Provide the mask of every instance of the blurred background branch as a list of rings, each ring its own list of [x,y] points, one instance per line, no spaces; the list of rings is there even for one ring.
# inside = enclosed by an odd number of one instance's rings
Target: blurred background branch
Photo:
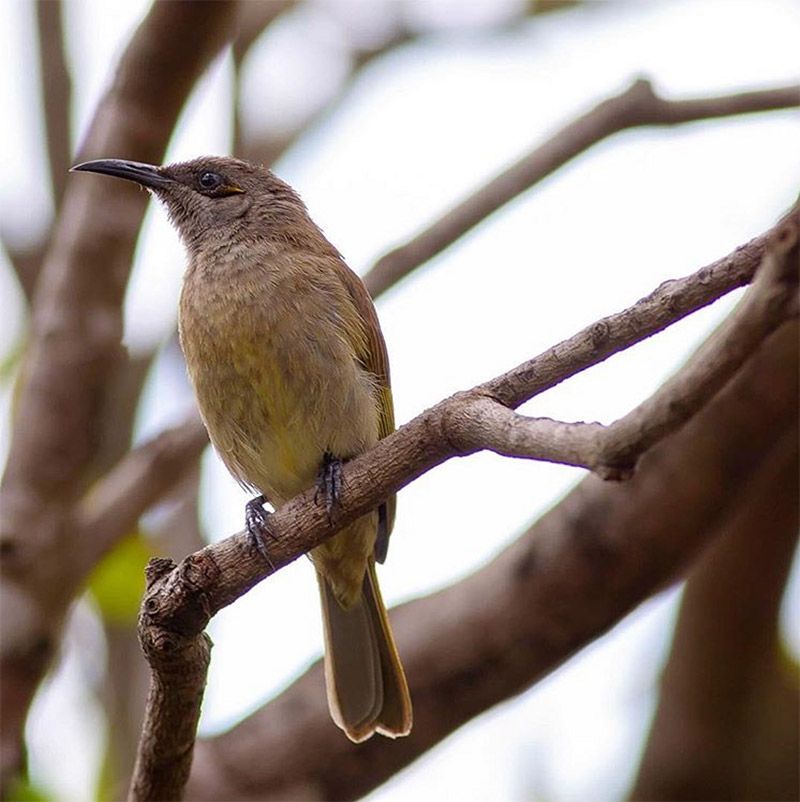
[[[715,539],[689,572],[670,654],[662,679],[658,708],[631,799],[669,801],[706,799],[796,800],[798,788],[798,671],[787,658],[779,633],[779,611],[797,542],[798,524],[798,432],[795,424],[774,446],[773,455],[719,527]]]
[[[63,26],[62,3],[49,0],[36,0],[36,10],[38,30],[40,72],[49,168],[55,211],[57,215],[64,194],[72,153],[70,133],[70,115],[72,92],[72,83],[66,60]]]
[[[28,707],[57,645],[63,617],[79,586],[62,581],[63,557],[74,549],[71,504],[87,483],[86,472],[98,451],[98,413],[108,392],[115,365],[123,360],[121,308],[136,237],[144,213],[146,198],[124,188],[78,185],[67,195],[46,256],[33,313],[32,339],[25,357],[25,381],[21,387],[8,460],[0,488],[0,504],[5,598],[30,609],[26,627],[9,628],[4,615],[0,647],[2,707],[0,784],[4,790],[23,766],[22,732]],[[111,149],[144,160],[159,161],[184,101],[199,75],[226,42],[236,7],[232,2],[156,3],[123,54],[113,83],[100,104],[82,150],[86,158]],[[182,28],[194,33],[176,42],[173,31]]]
[[[449,211],[408,242],[382,256],[363,278],[373,297],[396,283],[414,269],[430,259],[511,200],[605,138],[624,130],[642,126],[674,125],[734,114],[744,114],[800,106],[800,84],[756,92],[688,100],[668,100],[658,96],[649,81],[639,79],[619,95],[604,100],[588,112],[576,118]]]

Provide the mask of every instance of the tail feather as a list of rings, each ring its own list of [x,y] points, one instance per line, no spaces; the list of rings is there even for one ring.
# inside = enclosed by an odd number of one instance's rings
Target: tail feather
[[[394,642],[375,573],[374,562],[370,560],[364,579],[361,598],[351,609],[345,609],[338,603],[323,576],[318,574],[322,603],[325,643],[325,672],[329,706],[333,720],[355,743],[365,740],[377,732],[392,737],[407,735],[411,729],[412,713],[406,680]]]
[[[363,593],[372,617],[374,631],[380,633],[377,638],[382,671],[383,687],[383,704],[376,722],[376,731],[389,737],[399,737],[409,735],[412,725],[412,707],[406,679],[389,623],[387,611],[382,598],[375,570],[375,563],[370,560],[365,577]]]

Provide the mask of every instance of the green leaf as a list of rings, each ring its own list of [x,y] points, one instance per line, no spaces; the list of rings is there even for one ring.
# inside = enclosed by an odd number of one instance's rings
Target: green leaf
[[[16,373],[22,362],[23,357],[26,351],[27,343],[25,337],[20,337],[0,359],[0,384],[5,384],[15,377]]]
[[[95,569],[89,579],[89,591],[94,598],[102,616],[108,623],[135,626],[145,586],[144,568],[152,555],[148,540],[137,532],[118,543],[116,548],[101,561]]]
[[[17,802],[50,802],[50,798],[43,790],[39,788],[26,778],[20,777],[16,777],[11,782],[7,790],[7,799]]]

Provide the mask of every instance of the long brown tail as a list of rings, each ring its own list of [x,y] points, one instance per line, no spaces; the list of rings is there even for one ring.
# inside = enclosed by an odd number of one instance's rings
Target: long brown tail
[[[408,735],[412,725],[412,708],[405,676],[394,641],[375,573],[374,561],[370,559],[364,580],[360,602],[350,609],[344,609],[336,600],[323,576],[318,573],[321,596],[325,641],[325,674],[329,708],[334,721],[353,742],[365,741],[376,732],[393,738]]]

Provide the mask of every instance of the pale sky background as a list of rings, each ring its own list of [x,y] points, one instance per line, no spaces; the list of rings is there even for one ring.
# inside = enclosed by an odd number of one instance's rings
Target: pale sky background
[[[420,2],[411,9],[439,31],[374,63],[361,76],[332,115],[306,133],[274,169],[301,192],[313,216],[355,270],[363,272],[382,252],[410,235],[577,114],[644,74],[669,97],[695,96],[792,82],[800,79],[800,8],[793,0],[696,0],[600,4],[535,19],[487,38],[463,23],[505,15],[515,2]],[[793,111],[623,133],[597,146],[486,222],[378,301],[378,308],[391,359],[397,421],[405,422],[439,399],[505,371],[600,317],[626,307],[665,280],[690,273],[771,226],[797,195],[800,176],[800,117]],[[623,795],[654,706],[653,689],[668,643],[678,593],[673,590],[649,601],[612,631],[526,694],[477,718],[369,797],[376,802],[416,799],[610,801]],[[449,462],[400,493],[397,524],[381,581],[388,603],[397,603],[446,585],[482,565],[584,475],[580,470],[483,454]],[[319,656],[322,641],[315,581],[307,561],[299,560],[216,617],[211,626],[214,650],[201,728],[205,734],[225,728],[285,686]],[[100,754],[103,723],[81,678],[99,672],[103,657],[102,635],[89,605],[83,603],[56,676],[37,698],[28,731],[34,778],[60,800],[87,800]],[[356,5],[368,31],[373,6],[353,0],[328,1],[320,9],[293,13],[268,32],[247,61],[247,126],[263,126],[258,112],[296,120],[337,87],[345,73],[337,8]],[[12,154],[0,185],[1,227],[15,243],[33,236],[49,214],[38,107],[27,99],[37,90],[31,3],[5,0],[0,37],[3,152]],[[731,308],[732,297],[534,400],[524,411],[569,420],[613,421],[649,395]],[[67,3],[69,55],[75,78],[75,138],[79,141],[122,47],[147,8],[142,1],[74,0]],[[183,262],[182,248],[160,209],[151,204],[127,300],[126,343],[134,350],[153,347],[172,333]],[[231,68],[222,56],[194,94],[168,152],[169,161],[230,150]],[[203,521],[210,540],[241,529],[245,499],[213,454],[206,454],[202,481]],[[141,439],[182,418],[192,397],[173,365],[163,359],[149,385],[137,432]],[[0,356],[8,352],[24,325],[13,280],[4,262],[0,266]],[[794,654],[800,652],[800,590],[796,571],[783,619]],[[0,448],[7,449],[8,393],[4,390]]]

